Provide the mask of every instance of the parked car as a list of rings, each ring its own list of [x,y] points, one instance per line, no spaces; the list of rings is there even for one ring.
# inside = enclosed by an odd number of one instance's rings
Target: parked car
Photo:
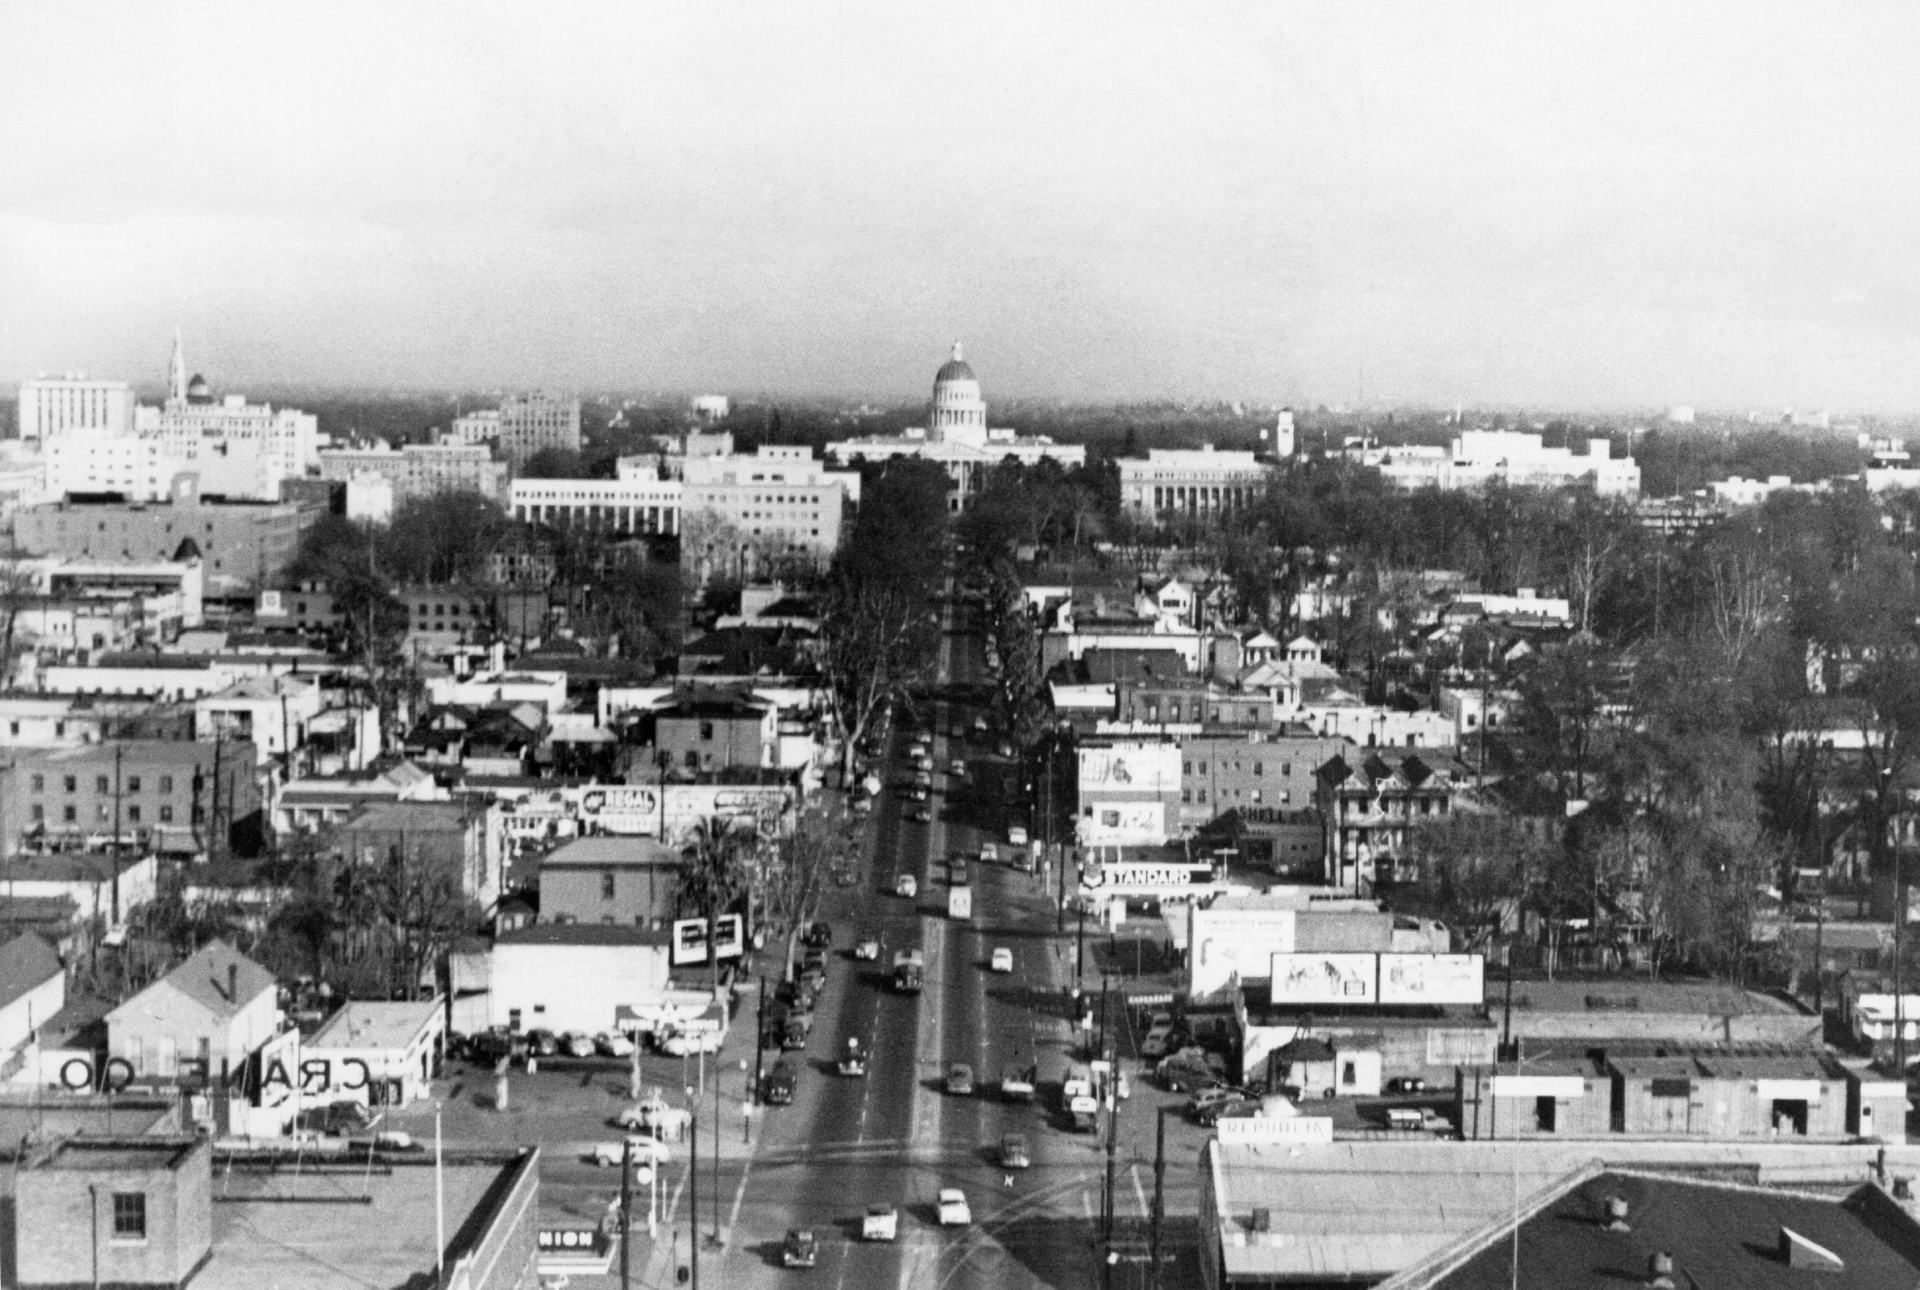
[[[796,1081],[794,1069],[786,1060],[780,1060],[768,1071],[762,1089],[765,1104],[779,1106],[790,1105],[794,1096]]]
[[[1032,1165],[1028,1141],[1024,1135],[1016,1133],[1010,1133],[1003,1136],[1000,1148],[1000,1164],[1005,1169],[1025,1169]]]
[[[910,818],[917,823],[928,824],[932,822],[932,810],[923,804],[910,812]]]
[[[910,899],[917,897],[917,880],[914,874],[901,874],[896,878],[895,889],[896,895]]]
[[[870,1206],[863,1215],[861,1233],[862,1241],[889,1242],[896,1241],[898,1234],[898,1211],[893,1205],[883,1203]]]
[[[1422,1077],[1396,1076],[1386,1082],[1386,1092],[1397,1094],[1423,1093],[1428,1091],[1428,1082]]]
[[[620,1142],[596,1144],[593,1150],[594,1163],[600,1167],[618,1166],[629,1151],[634,1164],[656,1164],[666,1162],[671,1154],[666,1144],[650,1136],[638,1134],[630,1134]]]
[[[659,1041],[660,1051],[669,1056],[687,1056],[703,1053],[716,1053],[721,1046],[723,1035],[717,1030],[690,1033],[678,1030],[665,1031]]]
[[[594,1039],[594,1047],[600,1055],[617,1058],[633,1056],[637,1046],[631,1037],[620,1031],[600,1032]]]
[[[974,1092],[974,1081],[972,1067],[965,1063],[954,1063],[949,1066],[944,1081],[944,1087],[947,1094],[955,1096],[972,1096]]]
[[[1008,841],[1010,845],[1017,847],[1025,847],[1029,841],[1028,833],[1025,827],[1018,825],[1011,825],[1008,829]]]
[[[1167,1012],[1155,1013],[1138,1048],[1140,1056],[1147,1059],[1158,1059],[1166,1056],[1170,1046],[1174,1027],[1173,1019]]]
[[[939,1191],[937,1201],[937,1211],[939,1226],[969,1226],[971,1222],[971,1215],[968,1203],[963,1191],[957,1188],[946,1188]]]
[[[782,1249],[782,1263],[784,1267],[798,1269],[811,1269],[817,1264],[818,1244],[815,1234],[811,1230],[795,1229],[787,1232]]]
[[[556,1056],[559,1051],[559,1041],[552,1031],[541,1028],[528,1031],[526,1051],[531,1055],[538,1057]]]
[[[592,1057],[596,1052],[594,1040],[584,1033],[570,1033],[563,1038],[562,1046],[569,1057],[581,1058]]]
[[[964,759],[955,757],[951,761],[948,768],[948,773],[954,777],[964,777],[968,771]]]
[[[1213,1127],[1221,1119],[1242,1108],[1250,1108],[1254,1114],[1259,1111],[1259,1103],[1237,1090],[1210,1090],[1203,1090],[1203,1094],[1219,1091],[1223,1096],[1216,1097],[1198,1105],[1194,1113],[1195,1121],[1205,1127]]]
[[[1014,969],[1014,960],[1011,948],[1003,946],[993,948],[990,958],[990,971],[997,973],[1012,973]]]
[[[874,938],[865,938],[858,942],[854,949],[854,956],[857,961],[878,961],[880,954],[880,945],[878,940]]]

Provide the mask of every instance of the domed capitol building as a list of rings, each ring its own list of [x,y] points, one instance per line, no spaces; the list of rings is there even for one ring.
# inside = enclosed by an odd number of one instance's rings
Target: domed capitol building
[[[966,498],[979,491],[990,468],[1010,458],[1028,466],[1048,457],[1067,467],[1085,463],[1084,446],[1057,444],[1047,436],[1023,436],[1010,429],[989,428],[986,405],[977,376],[965,360],[961,344],[956,341],[950,359],[936,371],[927,427],[910,428],[895,436],[877,436],[830,443],[826,452],[843,464],[907,456],[923,458],[941,464],[956,486],[949,503],[953,510],[962,509]]]

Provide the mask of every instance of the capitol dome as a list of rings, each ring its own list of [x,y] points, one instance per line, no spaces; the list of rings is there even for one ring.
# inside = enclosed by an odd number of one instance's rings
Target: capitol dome
[[[964,361],[961,344],[955,341],[950,359],[938,369],[934,384],[930,417],[930,434],[933,439],[984,445],[987,437],[986,405],[973,369]]]

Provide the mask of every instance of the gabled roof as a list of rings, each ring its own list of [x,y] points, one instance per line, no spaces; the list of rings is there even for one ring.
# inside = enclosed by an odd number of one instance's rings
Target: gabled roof
[[[63,970],[58,954],[38,933],[30,931],[17,936],[0,947],[0,1008],[6,1007],[49,980],[60,975]],[[36,1023],[43,1023],[47,1018],[35,1018]]]
[[[254,1002],[262,993],[273,992],[277,986],[271,973],[244,955],[222,938],[210,942],[160,980],[119,1006],[109,1017],[126,1010],[134,1010],[154,991],[169,989],[190,998],[218,1020],[229,1020]],[[229,994],[229,981],[235,986]]]

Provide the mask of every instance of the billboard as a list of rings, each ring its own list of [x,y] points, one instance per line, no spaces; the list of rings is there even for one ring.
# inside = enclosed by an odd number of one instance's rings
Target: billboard
[[[1379,1002],[1386,1004],[1463,1004],[1478,1005],[1484,1002],[1483,956],[1471,954],[1382,953],[1379,957]]]
[[[1378,955],[1371,953],[1277,953],[1271,957],[1271,998],[1276,1003],[1319,1005],[1324,1004],[1373,1004],[1377,998]]]
[[[1181,787],[1181,758],[1179,746],[1171,744],[1141,744],[1079,749],[1078,785],[1081,792],[1105,792],[1151,796],[1165,795],[1171,800]]]
[[[745,947],[744,916],[737,914],[719,916],[714,922],[713,937],[713,952],[716,959],[738,958],[743,955]]]
[[[1189,915],[1189,992],[1204,995],[1222,988],[1236,975],[1241,981],[1265,979],[1271,969],[1272,955],[1295,951],[1295,911],[1290,909],[1212,909],[1194,905]]]
[[[706,962],[708,957],[708,928],[706,919],[684,919],[674,921],[672,928],[671,962],[674,966]]]
[[[1085,804],[1077,824],[1077,841],[1086,846],[1116,845],[1154,845],[1164,842],[1167,836],[1164,804],[1158,801],[1136,802],[1105,801]]]
[[[1224,1146],[1237,1143],[1262,1144],[1285,1143],[1292,1144],[1331,1145],[1333,1138],[1333,1121],[1331,1117],[1309,1116],[1258,1116],[1220,1119],[1215,1130],[1219,1143]]]
[[[627,835],[652,835],[658,832],[660,821],[660,789],[647,786],[594,787],[583,792],[578,802],[581,820],[598,832]]]

